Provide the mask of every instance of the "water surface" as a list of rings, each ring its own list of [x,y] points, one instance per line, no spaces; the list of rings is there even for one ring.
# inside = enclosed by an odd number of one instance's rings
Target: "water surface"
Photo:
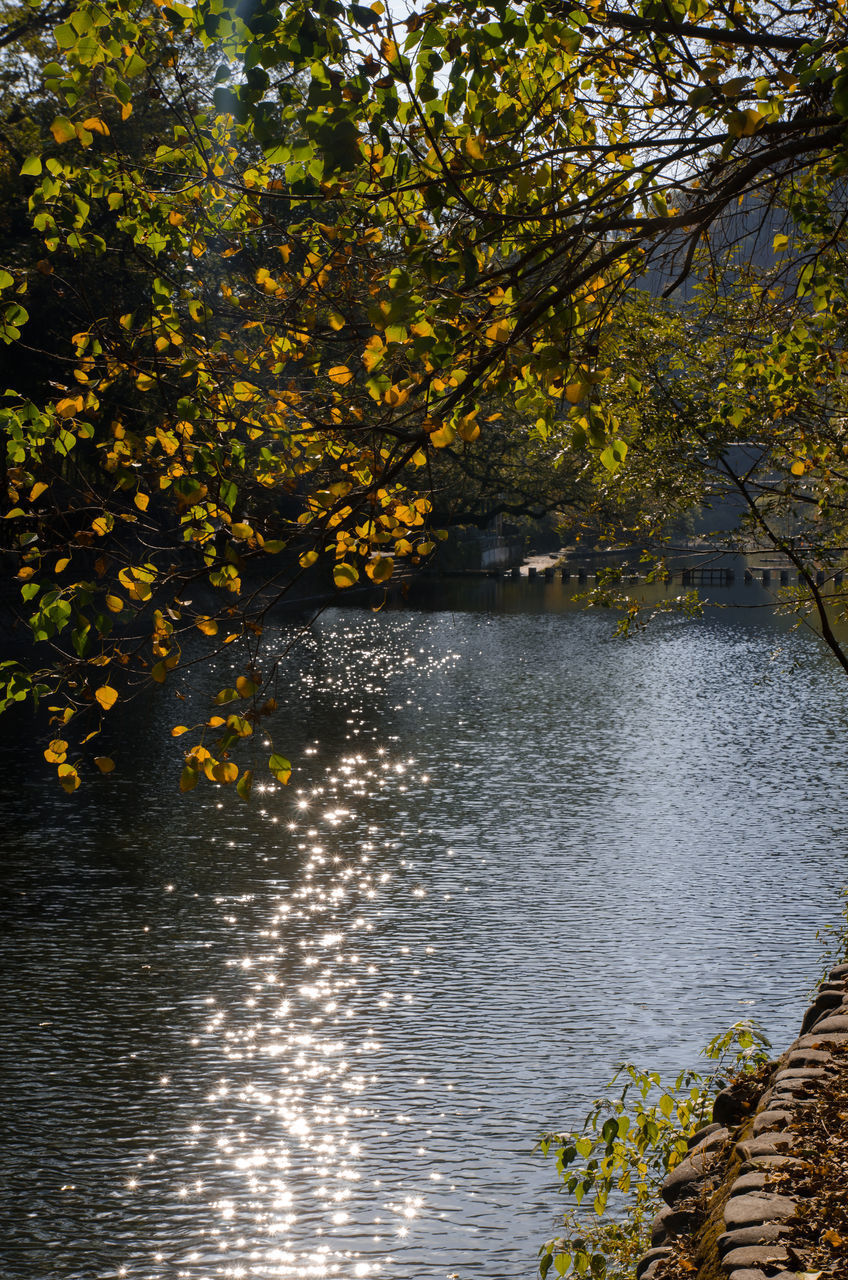
[[[8,1280],[79,1280],[247,1277],[525,1280],[558,1215],[554,1169],[533,1151],[540,1130],[577,1122],[622,1057],[668,1071],[690,1064],[710,1035],[742,1016],[756,1016],[779,1045],[793,1036],[821,958],[815,930],[837,918],[846,865],[845,683],[813,641],[747,618],[667,622],[627,643],[611,640],[609,619],[545,607],[562,595],[517,596],[509,584],[448,609],[326,612],[306,633],[284,668],[273,738],[298,762],[291,786],[256,792],[250,808],[206,786],[180,799],[175,789],[181,745],[167,739],[171,724],[204,714],[204,697],[182,705],[167,686],[138,707],[130,739],[112,746],[120,770],[68,798],[46,781],[26,743],[8,743],[4,758],[1,963],[3,980],[0,1252]],[[282,622],[264,636],[268,659],[289,639],[294,624]]]

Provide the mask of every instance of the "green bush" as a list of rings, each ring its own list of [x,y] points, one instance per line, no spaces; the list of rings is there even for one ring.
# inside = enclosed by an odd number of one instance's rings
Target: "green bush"
[[[608,1088],[620,1087],[619,1095],[596,1099],[580,1131],[544,1135],[540,1143],[542,1153],[553,1155],[569,1203],[562,1235],[545,1243],[540,1250],[540,1273],[544,1279],[552,1267],[558,1276],[588,1276],[596,1280],[629,1280],[637,1261],[650,1245],[650,1225],[661,1204],[660,1187],[667,1174],[686,1156],[690,1137],[711,1119],[714,1097],[733,1079],[756,1072],[769,1057],[770,1044],[760,1028],[749,1022],[739,1022],[711,1040],[700,1055],[713,1064],[709,1071],[684,1070],[672,1084],[665,1084],[658,1073],[641,1071],[628,1062],[620,1066]]]

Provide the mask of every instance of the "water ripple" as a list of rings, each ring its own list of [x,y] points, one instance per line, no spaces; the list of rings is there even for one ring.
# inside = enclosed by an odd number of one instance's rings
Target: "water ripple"
[[[26,744],[11,744],[4,757],[1,972],[4,989],[2,1157],[4,1277],[62,1280],[354,1277],[513,1280],[534,1275],[536,1247],[557,1221],[554,1171],[533,1152],[539,1131],[576,1122],[623,1056],[670,1071],[691,1063],[704,1039],[739,1016],[756,1015],[779,1041],[793,1034],[820,952],[815,929],[836,918],[848,844],[839,798],[844,785],[845,691],[811,640],[752,624],[669,624],[625,644],[610,641],[607,621],[586,615],[439,609],[430,613],[327,612],[305,639],[273,732],[300,763],[290,789],[257,787],[250,809],[200,789],[180,803],[173,794],[177,755],[159,750],[172,714],[161,696],[137,712],[143,781],[101,780],[71,799],[43,788]],[[284,642],[283,628],[265,634],[270,656]]]

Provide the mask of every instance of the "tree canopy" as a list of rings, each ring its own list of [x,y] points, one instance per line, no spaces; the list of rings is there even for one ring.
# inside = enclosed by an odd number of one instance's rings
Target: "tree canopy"
[[[251,793],[250,737],[274,707],[274,671],[260,668],[257,643],[268,608],[300,573],[327,559],[337,588],[388,581],[400,560],[419,563],[434,552],[439,493],[465,483],[531,503],[533,470],[545,495],[579,495],[592,478],[612,505],[685,507],[724,483],[739,488],[755,522],[792,554],[828,629],[815,575],[824,553],[841,545],[844,474],[845,193],[848,60],[841,4],[786,5],[759,0],[558,4],[424,3],[403,16],[381,4],[136,0],[50,4],[29,0],[2,6],[0,301],[7,504],[3,522],[8,607],[28,628],[29,650],[0,667],[0,707],[46,700],[54,728],[46,756],[72,792],[99,726],[131,693],[230,643],[241,649],[243,669],[185,755],[184,790],[204,778]],[[770,517],[778,508],[816,516],[788,527]],[[283,781],[291,766],[275,751],[269,767]]]

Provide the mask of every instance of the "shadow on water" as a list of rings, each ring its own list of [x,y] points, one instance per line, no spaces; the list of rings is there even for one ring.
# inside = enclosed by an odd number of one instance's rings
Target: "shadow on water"
[[[576,613],[563,595],[482,581],[394,611],[328,610],[307,632],[289,664],[273,735],[298,764],[290,788],[257,788],[250,807],[207,786],[178,797],[179,744],[168,737],[171,724],[201,716],[225,669],[178,704],[167,686],[134,707],[123,741],[109,744],[120,768],[70,797],[54,789],[24,733],[3,746],[0,972],[3,981],[0,1254],[9,1280],[323,1276],[511,1280],[534,1275],[536,1247],[557,1219],[553,1170],[532,1153],[538,1131],[577,1121],[622,1056],[670,1071],[689,1062],[712,1033],[740,1016],[755,1015],[778,1042],[793,1034],[819,959],[816,929],[839,915],[838,889],[846,881],[845,685],[813,641],[748,617],[666,622],[626,643],[611,640],[609,618]],[[282,622],[264,637],[271,657],[294,624]]]

